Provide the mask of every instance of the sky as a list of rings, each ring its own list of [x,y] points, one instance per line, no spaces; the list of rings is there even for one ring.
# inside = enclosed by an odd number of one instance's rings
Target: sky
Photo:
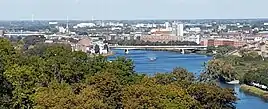
[[[90,20],[93,18],[96,20],[131,20],[154,19],[235,19],[258,18],[268,18],[268,0],[0,0],[0,9],[1,11],[0,20],[30,20],[33,14],[35,20],[63,20],[67,18],[71,19],[80,20]]]

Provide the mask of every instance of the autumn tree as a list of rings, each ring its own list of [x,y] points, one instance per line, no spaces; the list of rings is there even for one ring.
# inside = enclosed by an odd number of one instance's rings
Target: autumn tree
[[[233,89],[227,89],[221,88],[218,86],[201,83],[197,83],[199,84],[193,84],[188,87],[187,92],[196,100],[201,104],[202,108],[203,109],[235,109],[235,108],[234,104],[237,99],[234,95],[235,93]]]
[[[151,109],[155,108],[170,109],[185,109],[189,108],[194,109],[198,109],[200,106],[197,101],[192,98],[191,96],[187,95],[187,92],[180,87],[179,87],[175,85],[161,85],[156,83],[155,79],[150,79],[152,78],[145,77],[142,81],[141,83],[128,86],[129,87],[124,88],[122,100],[123,100],[123,104],[124,108],[128,109],[141,108]]]
[[[66,83],[62,82],[60,83],[56,81],[52,81],[49,85],[48,87],[42,87],[38,88],[36,93],[33,96],[34,102],[37,104],[33,107],[39,109],[41,109],[51,108],[52,109],[86,109],[90,108],[99,109],[107,108],[107,106],[99,96],[99,92],[91,87],[87,86],[81,88],[80,91],[75,93],[73,87]]]

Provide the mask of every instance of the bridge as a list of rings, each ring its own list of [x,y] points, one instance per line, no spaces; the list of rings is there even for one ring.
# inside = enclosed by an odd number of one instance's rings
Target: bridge
[[[44,33],[40,32],[8,32],[10,33],[5,33],[4,36],[31,36],[38,35],[36,36],[45,35]]]
[[[110,48],[117,49],[130,49],[128,50],[137,49],[165,49],[169,50],[171,49],[186,50],[206,50],[207,46],[125,46],[117,45],[113,46],[114,45],[110,46]]]

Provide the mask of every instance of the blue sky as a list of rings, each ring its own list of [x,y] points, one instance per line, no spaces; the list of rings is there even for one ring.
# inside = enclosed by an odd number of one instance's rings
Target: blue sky
[[[268,0],[0,0],[0,7],[1,13],[0,20],[24,20],[31,19],[33,13],[36,19],[52,20],[50,19],[66,19],[67,15],[71,19],[90,20],[93,15],[95,19],[104,20],[123,20],[146,19],[197,19],[236,18],[268,18]]]

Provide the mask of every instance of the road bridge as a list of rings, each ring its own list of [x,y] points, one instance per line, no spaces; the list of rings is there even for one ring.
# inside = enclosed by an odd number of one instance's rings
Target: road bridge
[[[34,36],[34,35],[38,36],[45,35],[45,33],[41,32],[8,32],[10,33],[5,33],[4,36]]]
[[[168,50],[179,50],[183,55],[185,52],[185,50],[195,51],[196,50],[206,50],[207,48],[207,46],[120,46],[116,45],[118,46],[110,46],[110,48],[115,49],[133,50],[137,49],[135,50],[149,49]]]
[[[115,46],[111,45],[113,46],[110,46],[110,48],[115,49],[130,49],[128,50],[135,49],[172,49],[187,50],[206,50],[207,46],[187,46],[189,45],[185,46],[123,46],[119,45]]]

